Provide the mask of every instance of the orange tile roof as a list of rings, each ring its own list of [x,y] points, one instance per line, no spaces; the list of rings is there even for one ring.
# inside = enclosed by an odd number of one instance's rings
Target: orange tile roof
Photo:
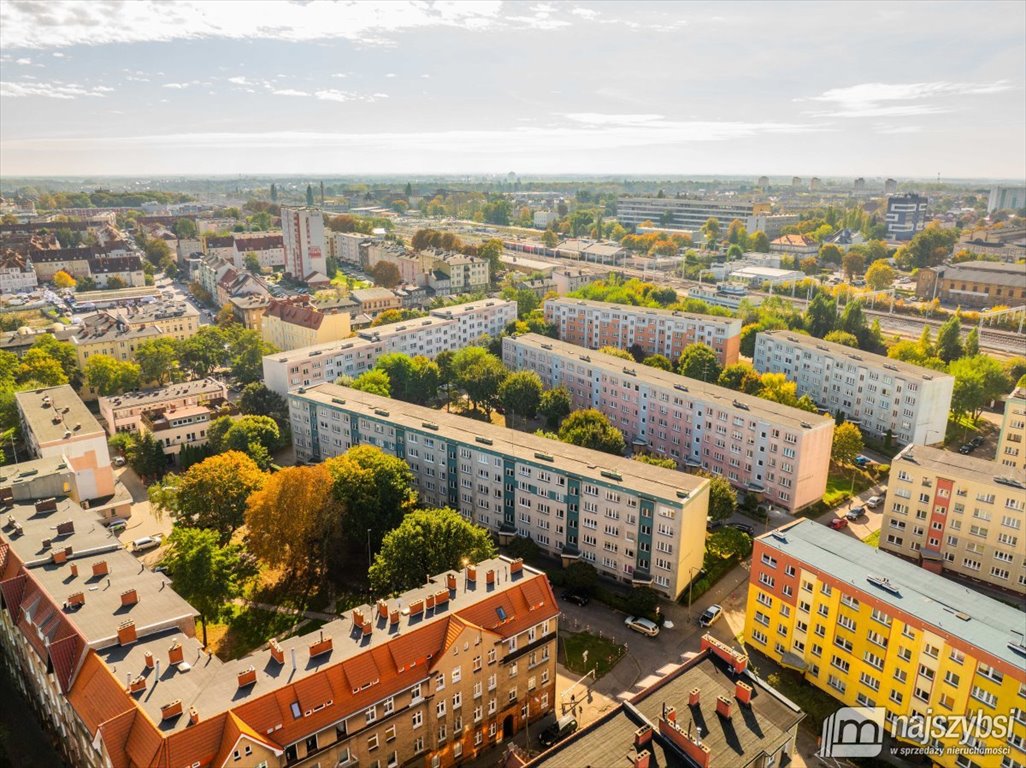
[[[132,768],[131,763],[125,748],[131,730],[137,717],[145,717],[139,711],[133,708],[99,725],[99,731],[102,736],[103,742],[113,768]]]
[[[89,651],[83,663],[82,668],[68,696],[69,701],[79,715],[90,734],[95,734],[101,724],[128,711],[135,711],[135,703],[94,651]]]
[[[304,712],[312,710],[316,707],[325,705],[337,697],[332,689],[327,676],[322,674],[309,677],[298,681],[293,685],[301,710]]]
[[[166,748],[166,744],[156,726],[140,711],[134,722],[126,743],[126,753],[135,765],[157,768],[165,765],[164,755]]]
[[[61,692],[67,694],[71,687],[72,678],[82,659],[85,643],[83,639],[77,634],[72,634],[48,645],[48,652]]]
[[[168,768],[178,768],[190,766],[198,760],[203,766],[212,765],[221,766],[223,762],[215,762],[225,739],[225,733],[230,727],[230,716],[223,713],[209,719],[203,720],[201,712],[201,719],[197,724],[189,726],[183,731],[176,732],[166,740],[166,757]],[[187,711],[182,717],[188,717]]]
[[[349,661],[343,662],[343,669],[351,690],[359,690],[365,685],[376,683],[381,680],[381,673],[377,666],[371,653],[367,652]]]

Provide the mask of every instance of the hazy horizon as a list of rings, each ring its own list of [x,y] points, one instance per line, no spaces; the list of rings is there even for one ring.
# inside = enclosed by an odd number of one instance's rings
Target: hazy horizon
[[[917,3],[361,3],[345,6],[318,0],[302,4],[271,2],[4,3],[0,8],[0,172],[9,177],[46,177],[435,176],[653,177],[787,177],[993,180],[1023,183],[1026,165],[1026,4],[1015,2],[944,3],[927,6]]]

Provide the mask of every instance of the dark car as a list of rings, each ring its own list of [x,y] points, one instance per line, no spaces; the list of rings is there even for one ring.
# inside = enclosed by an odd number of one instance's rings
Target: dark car
[[[856,521],[863,516],[864,512],[864,508],[861,506],[857,506],[852,508],[846,513],[845,517],[850,521]]]
[[[574,717],[568,715],[560,718],[554,723],[544,729],[538,738],[540,743],[545,747],[549,747],[565,738],[575,732],[578,728],[578,723]]]
[[[967,443],[960,446],[959,451],[960,454],[967,455],[973,453],[976,449],[977,446],[971,443]]]
[[[750,525],[745,523],[730,523],[729,525],[734,528],[738,530],[751,536],[754,532],[754,528]]]
[[[587,605],[590,599],[587,595],[571,591],[564,591],[562,594],[562,599],[569,602],[582,606]]]
[[[971,438],[970,442],[973,446],[978,447],[982,446],[985,441],[984,437],[978,435]]]
[[[712,532],[717,530],[721,528],[724,524],[722,520],[713,520],[709,519],[707,522],[707,531]]]

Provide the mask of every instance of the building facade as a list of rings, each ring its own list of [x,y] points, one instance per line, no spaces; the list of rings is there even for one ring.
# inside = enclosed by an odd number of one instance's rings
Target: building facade
[[[908,241],[925,228],[927,218],[928,198],[914,193],[890,196],[887,200],[887,208],[884,218],[887,230],[888,239],[894,241]]]
[[[988,214],[998,210],[1008,209],[1017,211],[1026,207],[1026,187],[993,187],[989,193],[987,209]]]
[[[161,388],[135,391],[116,396],[100,397],[98,401],[100,416],[108,434],[112,436],[120,432],[136,433],[140,430],[142,413],[160,408],[170,409],[201,405],[217,407],[228,402],[227,385],[212,377],[174,384]]]
[[[303,296],[293,299],[272,299],[263,314],[261,322],[261,333],[264,340],[278,349],[285,351],[341,340],[351,335],[350,316],[347,312],[326,313],[319,310],[309,302],[309,297]]]
[[[315,272],[322,274],[326,273],[326,254],[323,215],[320,210],[308,207],[298,208],[282,207],[281,216],[283,235],[284,259],[284,271],[300,281]]]
[[[764,230],[766,216],[770,211],[770,204],[729,200],[709,200],[686,198],[627,197],[617,200],[617,220],[625,226],[637,226],[648,220],[657,226],[675,229],[699,231],[709,218],[717,218],[725,229],[734,218],[742,221],[749,232]]]
[[[143,340],[162,337],[181,341],[194,335],[199,327],[199,313],[190,303],[154,303],[141,306],[130,306],[104,310],[84,319],[79,331],[71,340],[75,347],[79,364],[83,369],[89,357],[96,354],[105,354],[120,360],[133,360],[136,347]]]
[[[916,296],[927,301],[938,297],[942,302],[975,307],[987,307],[999,305],[1020,306],[1026,302],[1026,279],[1022,265],[987,261],[975,261],[955,264],[919,268],[916,279]]]
[[[675,363],[685,348],[691,343],[703,343],[712,348],[722,366],[730,365],[738,361],[741,323],[738,319],[688,313],[663,309],[647,308],[564,297],[546,300],[544,308],[546,322],[556,327],[563,341],[592,349],[611,346],[626,350],[636,345],[647,355],[662,354]]]
[[[892,461],[881,531],[880,548],[909,559],[936,573],[949,572],[1026,595],[1026,562],[1022,556],[1026,523],[1026,470],[1010,468],[1000,463],[923,446],[909,446]]]
[[[36,273],[30,261],[23,255],[9,248],[0,250],[0,293],[8,294],[20,291],[36,289],[38,283]]]
[[[1018,386],[1013,391],[1005,400],[1005,408],[997,447],[996,460],[1004,466],[1019,470],[1026,470],[1026,387]]]
[[[994,750],[987,755],[959,754],[961,733],[924,744],[938,749],[930,755],[934,765],[946,768],[980,768],[1021,764],[1026,758],[1026,718],[1021,707],[1026,684],[1022,635],[1011,629],[1022,627],[1022,611],[957,585],[811,520],[803,520],[755,539],[745,621],[745,643],[778,663],[802,673],[804,680],[836,698],[843,706],[884,707],[887,732],[897,729],[899,742],[916,743],[913,731],[903,731],[898,717],[1004,715],[1010,728],[1003,737],[995,730],[970,734],[969,747]],[[1015,762],[1001,762],[1004,753]]]
[[[723,476],[734,486],[752,493],[769,503],[794,512],[821,499],[826,488],[834,419],[736,392],[728,389],[533,334],[503,339],[503,360],[510,369],[537,371],[545,388],[567,387],[574,408],[594,408],[604,413],[635,450],[643,449],[674,460],[682,468],[702,469]]]
[[[454,351],[479,341],[482,336],[497,337],[517,316],[517,303],[500,299],[486,299],[430,311],[429,317],[364,329],[352,338],[339,342],[308,347],[265,356],[263,360],[264,381],[267,387],[284,396],[290,389],[334,381],[341,376],[354,377],[373,367],[379,356],[394,351],[412,356],[421,355],[433,358],[443,351]]]
[[[356,445],[371,444],[408,462],[418,485],[420,499],[428,505],[453,507],[465,518],[502,536],[530,538],[544,551],[567,562],[582,559],[592,564],[602,576],[630,584],[649,586],[675,600],[702,566],[708,499],[708,480],[512,430],[331,384],[291,391],[289,398],[293,442],[298,458],[316,461],[338,455]]]
[[[753,365],[759,373],[780,372],[797,385],[798,396],[807,395],[818,405],[836,416],[852,422],[868,433],[881,437],[889,433],[899,443],[931,444],[944,439],[955,378],[947,374],[816,338],[787,331],[770,331],[757,334]]]

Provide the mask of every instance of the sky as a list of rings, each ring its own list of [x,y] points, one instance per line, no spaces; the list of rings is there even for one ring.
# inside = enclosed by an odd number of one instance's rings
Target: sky
[[[800,175],[1026,179],[1026,2],[701,3],[697,2],[356,2],[264,0],[32,2],[0,2],[0,174],[15,175],[447,174]]]

